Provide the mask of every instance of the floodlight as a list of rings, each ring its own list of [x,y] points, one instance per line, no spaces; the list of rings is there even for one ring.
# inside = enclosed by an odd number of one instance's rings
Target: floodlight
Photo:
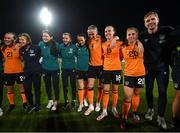
[[[48,9],[49,8],[45,7],[41,10],[40,17],[42,22],[46,27],[46,28],[51,24],[52,20],[52,15]]]

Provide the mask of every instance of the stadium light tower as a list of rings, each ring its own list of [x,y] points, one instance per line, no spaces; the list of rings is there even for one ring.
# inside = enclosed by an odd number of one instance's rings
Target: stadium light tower
[[[48,9],[49,8],[46,7],[42,8],[40,15],[41,20],[43,24],[44,25],[46,30],[48,30],[48,26],[51,24],[52,20],[52,15]]]

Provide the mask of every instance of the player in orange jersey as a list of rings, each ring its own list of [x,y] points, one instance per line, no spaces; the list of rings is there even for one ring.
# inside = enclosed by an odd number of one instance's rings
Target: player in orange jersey
[[[131,106],[132,106],[133,118],[135,121],[139,121],[140,120],[140,116],[136,112],[140,102],[140,97],[139,95],[142,87],[143,88],[144,87],[145,77],[144,79],[145,73],[145,68],[143,62],[143,53],[144,51],[142,43],[139,41],[138,40],[138,29],[134,27],[131,27],[127,29],[126,36],[127,42],[124,43],[121,50],[124,61],[125,59],[124,82],[124,94],[125,96],[122,107],[122,120],[120,126],[123,129],[127,128],[126,127],[126,123],[129,111]]]
[[[120,51],[120,47],[122,43],[122,42],[112,40],[114,39],[115,31],[113,26],[106,26],[105,31],[105,36],[107,40],[107,41],[102,44],[103,52],[103,59],[104,57],[103,66],[103,74],[102,78],[103,86],[103,110],[102,112],[97,118],[98,121],[103,119],[104,118],[108,115],[107,111],[109,99],[109,91],[111,83],[112,83],[112,111],[113,115],[117,118],[119,118],[119,115],[116,108],[118,100],[118,89],[119,85],[121,82],[121,73],[122,67],[121,69]]]
[[[23,68],[19,52],[20,47],[16,45],[15,41],[16,39],[16,37],[14,33],[9,32],[4,35],[4,43],[1,48],[1,50],[3,54],[4,62],[3,61],[4,69],[4,82],[7,87],[8,91],[7,90],[7,95],[10,105],[7,111],[8,112],[12,111],[13,110],[15,106],[14,99],[14,85],[15,81],[18,83],[20,90],[23,103],[23,106],[25,110],[27,106],[27,102],[24,89],[22,84],[24,79],[23,74]]]
[[[88,80],[87,89],[88,87],[87,94],[89,103],[89,107],[84,114],[87,115],[88,115],[94,110],[93,99],[94,95],[94,91],[93,88],[95,83],[95,79],[98,79],[98,87],[97,98],[95,111],[98,112],[100,111],[100,102],[102,98],[103,92],[101,81],[103,67],[102,48],[102,44],[103,40],[101,36],[99,35],[98,34],[98,30],[96,26],[94,25],[90,25],[87,31],[89,39],[88,39],[87,43],[89,50],[90,57],[89,64],[88,76]],[[119,37],[115,37],[115,39],[119,39]]]
[[[102,54],[102,40],[101,36],[98,35],[98,30],[96,26],[94,25],[90,25],[87,31],[89,39],[88,39],[87,43],[89,50],[90,57],[89,62],[88,78],[87,89],[87,95],[89,103],[89,107],[84,114],[87,115],[88,115],[94,110],[93,99],[94,95],[94,91],[93,88],[95,83],[95,79],[98,79],[98,88],[97,99],[95,111],[100,111],[100,102],[102,98],[102,88],[100,80],[102,75],[102,68],[103,63]]]

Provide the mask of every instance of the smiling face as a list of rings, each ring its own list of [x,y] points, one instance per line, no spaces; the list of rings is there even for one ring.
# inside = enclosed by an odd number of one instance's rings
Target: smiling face
[[[12,45],[15,41],[15,35],[10,33],[6,33],[4,36],[4,41],[5,45]]]
[[[153,13],[149,15],[144,18],[144,23],[145,27],[149,30],[147,31],[153,31],[157,29],[158,27],[159,20],[158,16],[154,13]]]
[[[107,40],[111,40],[113,37],[115,33],[114,28],[111,26],[107,26],[105,29],[105,36]]]
[[[128,30],[127,28],[126,38],[129,44],[130,43],[135,43],[137,41],[138,37],[138,31],[135,30],[137,29],[130,28]]]
[[[84,36],[77,36],[78,45],[79,43],[81,46],[84,45],[86,40]]]
[[[29,43],[27,37],[23,36],[20,36],[19,38],[19,42],[21,46],[24,46],[28,44]]]
[[[66,45],[70,43],[71,41],[71,39],[70,34],[65,33],[64,35],[63,33],[63,39],[62,39],[64,44]]]
[[[45,32],[43,33],[42,34],[42,38],[43,42],[47,43],[48,42],[54,38],[47,33]]]
[[[87,34],[88,32],[88,37],[91,38],[95,38],[97,35],[97,29],[88,29]]]

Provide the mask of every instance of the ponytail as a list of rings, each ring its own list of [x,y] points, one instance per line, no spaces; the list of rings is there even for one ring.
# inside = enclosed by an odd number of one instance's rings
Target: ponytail
[[[56,57],[58,57],[58,51],[56,45],[56,43],[53,39],[51,42],[50,54]]]

